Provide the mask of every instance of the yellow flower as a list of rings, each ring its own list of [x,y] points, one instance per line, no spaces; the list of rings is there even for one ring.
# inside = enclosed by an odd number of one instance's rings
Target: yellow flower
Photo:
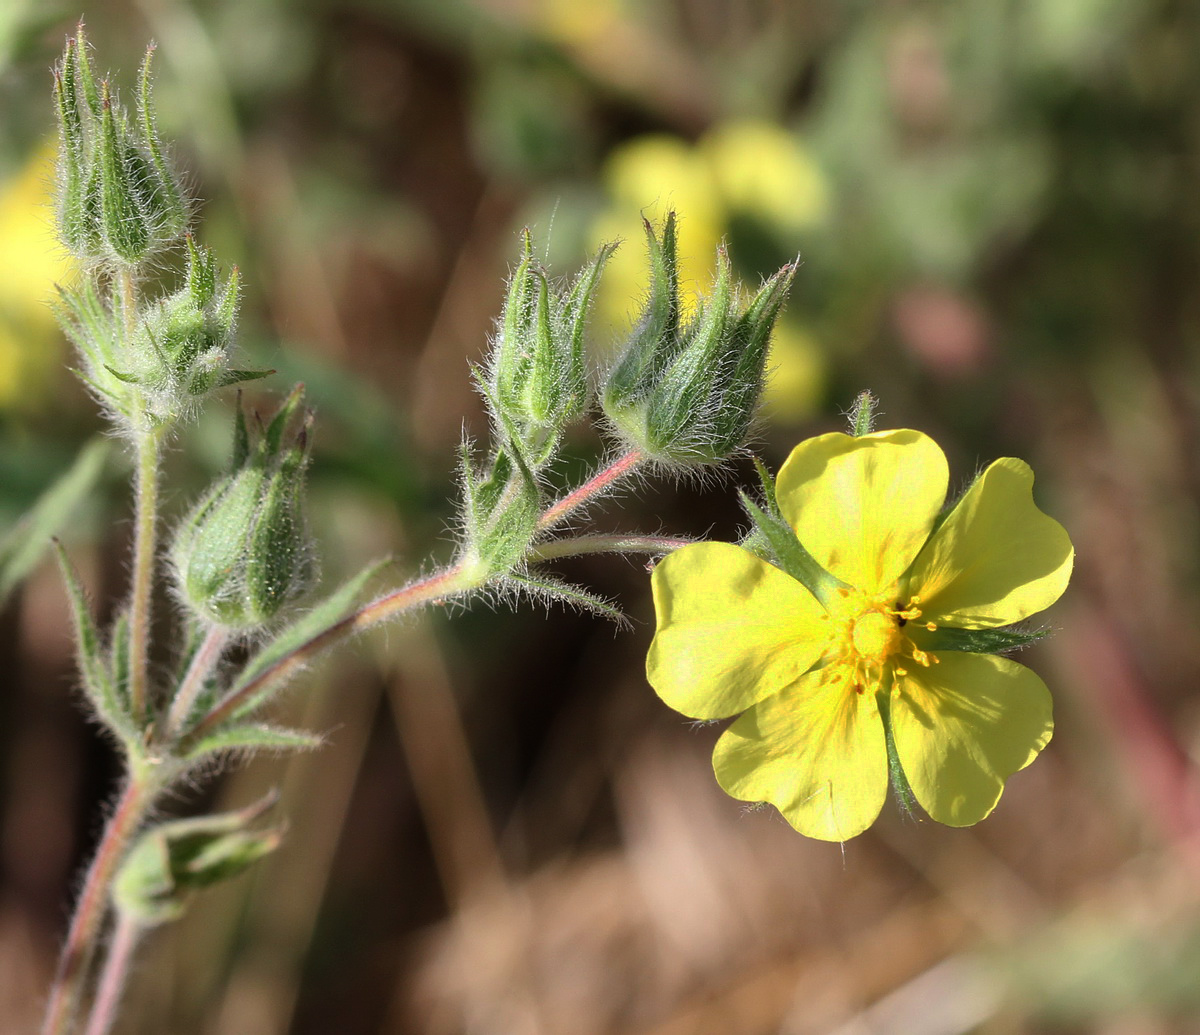
[[[658,626],[647,660],[648,679],[665,702],[685,715],[708,720],[743,713],[720,738],[713,755],[719,784],[736,799],[772,802],[801,834],[839,842],[871,826],[883,806],[889,780],[888,739],[916,800],[933,819],[952,826],[972,825],[993,810],[1007,777],[1028,765],[1051,738],[1053,726],[1050,694],[1037,674],[1006,657],[962,649],[986,641],[984,633],[1022,620],[1052,604],[1067,586],[1074,552],[1064,528],[1033,504],[1033,473],[1023,461],[1007,458],[994,461],[943,519],[948,465],[938,445],[917,430],[895,430],[856,437],[830,433],[799,444],[780,471],[776,488],[779,511],[823,573],[811,591],[795,578],[731,543],[700,543],[675,551],[656,567],[652,581]]]

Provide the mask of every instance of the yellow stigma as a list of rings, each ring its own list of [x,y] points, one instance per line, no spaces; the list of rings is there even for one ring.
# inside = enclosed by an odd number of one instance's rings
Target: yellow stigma
[[[826,618],[831,622],[831,654],[823,679],[849,684],[859,694],[877,689],[886,683],[888,669],[899,677],[907,677],[910,665],[925,667],[938,663],[938,657],[918,648],[907,634],[906,625],[922,616],[919,597],[911,597],[906,604],[891,595],[871,597],[854,590],[843,590],[833,604]],[[923,622],[925,629],[936,629],[936,623]]]
[[[889,656],[900,650],[903,638],[896,620],[893,616],[883,612],[872,610],[860,615],[852,621],[851,638],[855,652],[864,660],[876,664],[883,664]]]

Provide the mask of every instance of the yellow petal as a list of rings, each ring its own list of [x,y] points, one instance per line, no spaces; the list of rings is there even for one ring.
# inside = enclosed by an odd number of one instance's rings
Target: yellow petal
[[[873,693],[855,693],[849,678],[822,681],[823,670],[809,674],[780,692],[754,705],[725,732],[716,745],[713,760],[717,780],[728,794],[743,801],[770,801],[801,834],[829,841],[846,841],[870,827],[882,808],[888,786],[886,742]]]
[[[808,670],[823,653],[828,632],[823,610],[802,585],[778,569],[729,543],[693,544],[672,553],[656,566],[651,580],[658,627],[647,657],[647,677],[665,703],[686,715],[702,719],[720,718],[735,714],[791,682]]]
[[[969,826],[991,813],[1009,776],[1028,765],[1049,741],[1053,730],[1051,697],[1042,680],[1029,669],[1005,657],[941,651],[939,664],[926,668],[913,667],[900,682],[900,694],[892,701],[892,725],[898,757],[918,802],[934,820],[952,826]]]
[[[1065,589],[1073,566],[1073,548],[1064,527],[1038,509],[1032,498],[1033,472],[1022,460],[1007,458],[995,461],[970,488],[931,539],[915,563],[909,579],[909,593],[920,595],[924,619],[962,628],[989,628],[1016,622],[1051,605]]]
[[[948,483],[948,469],[944,454],[934,441],[919,431],[902,429],[856,437],[835,433],[810,439],[798,445],[780,470],[777,485],[779,507],[808,551],[832,574],[866,593],[886,590],[908,567],[923,545],[944,501]]]

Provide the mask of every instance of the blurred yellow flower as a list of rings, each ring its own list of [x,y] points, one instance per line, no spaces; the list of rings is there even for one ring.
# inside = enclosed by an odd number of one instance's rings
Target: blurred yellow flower
[[[684,546],[657,565],[652,580],[658,626],[647,660],[648,679],[666,703],[692,718],[711,719],[743,713],[722,735],[713,753],[719,784],[736,799],[772,802],[798,831],[814,838],[844,841],[873,824],[887,795],[889,734],[904,776],[923,809],[936,821],[962,827],[983,819],[997,803],[1007,777],[1029,764],[1050,739],[1053,730],[1051,696],[1036,673],[1005,657],[956,648],[945,630],[995,630],[1047,608],[1065,590],[1074,551],[1065,530],[1033,504],[1031,470],[1022,461],[1006,457],[991,464],[940,523],[948,482],[948,466],[940,448],[920,431],[896,430],[856,438],[834,433],[807,440],[794,450],[777,478],[778,507],[800,542],[830,577],[817,599],[800,581],[735,545],[713,542]]]
[[[763,397],[763,412],[769,420],[783,424],[798,424],[811,418],[817,410],[823,394],[825,379],[825,368],[819,347],[812,336],[785,315],[775,326],[767,366],[767,376]]]
[[[48,145],[36,151],[19,173],[0,187],[0,407],[8,407],[37,394],[36,388],[58,364],[61,357],[55,320],[49,304],[54,294],[54,285],[69,276],[73,265],[54,237],[52,201],[54,147]]]

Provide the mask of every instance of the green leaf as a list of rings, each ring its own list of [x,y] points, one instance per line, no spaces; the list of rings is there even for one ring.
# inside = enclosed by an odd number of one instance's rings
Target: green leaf
[[[98,631],[93,620],[83,589],[64,549],[56,541],[55,545],[61,569],[72,607],[79,667],[87,695],[99,717],[120,739],[129,751],[136,742],[136,727],[113,683],[103,652]]]
[[[222,388],[245,382],[264,378],[274,374],[276,370],[229,370],[222,373],[214,388]]]
[[[180,918],[195,891],[236,876],[281,844],[282,829],[253,830],[249,827],[273,805],[278,796],[274,792],[256,804],[239,811],[163,823],[141,834],[122,862],[113,882],[113,900],[120,912],[149,927]]]
[[[319,735],[299,730],[259,723],[243,723],[224,727],[202,738],[190,746],[183,757],[186,762],[194,762],[209,756],[230,752],[252,752],[264,750],[276,753],[313,750],[323,745],[325,739]]]
[[[225,696],[239,692],[290,654],[343,619],[355,606],[364,587],[388,562],[382,561],[368,566],[301,617],[271,639],[256,653],[252,656],[233,682]],[[272,681],[268,683],[233,713],[239,719],[261,707],[277,690]]]
[[[86,445],[70,468],[41,495],[32,508],[0,541],[0,605],[4,602],[18,584],[36,567],[53,536],[60,532],[72,517],[80,504],[92,491],[99,478],[110,450],[109,440],[96,438]]]

